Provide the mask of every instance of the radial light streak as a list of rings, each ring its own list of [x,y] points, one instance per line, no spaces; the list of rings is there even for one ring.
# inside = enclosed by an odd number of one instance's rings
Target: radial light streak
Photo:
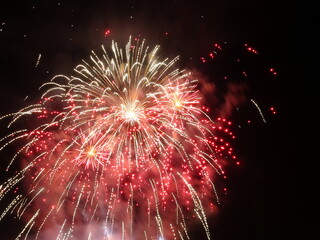
[[[111,50],[107,52],[103,46],[101,55],[92,52],[89,61],[85,61],[76,67],[74,76],[59,75],[41,86],[42,96],[38,103],[3,117],[12,118],[8,127],[25,120],[32,126],[20,131],[16,131],[1,139],[1,150],[9,145],[21,143],[20,147],[9,162],[8,168],[12,168],[12,162],[20,160],[23,164],[22,169],[1,186],[0,199],[16,191],[12,201],[1,216],[12,212],[19,218],[24,218],[27,223],[18,235],[17,239],[33,234],[36,239],[44,239],[51,226],[59,226],[52,239],[94,239],[97,234],[105,239],[190,239],[188,231],[197,218],[202,224],[207,237],[211,238],[207,218],[219,202],[214,179],[216,175],[223,175],[222,161],[235,158],[228,139],[234,138],[233,134],[225,125],[225,118],[214,121],[207,115],[208,108],[202,105],[203,99],[196,80],[191,72],[174,68],[178,58],[159,60],[158,45],[151,51],[144,41],[133,43],[130,38],[124,50],[118,47],[117,42],[112,42]],[[22,180],[25,188],[17,188]]]

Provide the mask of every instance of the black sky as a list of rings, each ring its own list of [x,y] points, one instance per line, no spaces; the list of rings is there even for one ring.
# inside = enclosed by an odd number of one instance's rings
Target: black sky
[[[235,125],[242,125],[234,130],[238,136],[235,148],[241,161],[240,167],[228,166],[229,176],[227,181],[228,193],[221,205],[221,213],[216,219],[209,219],[214,240],[240,240],[299,239],[313,239],[313,234],[319,233],[319,223],[316,230],[308,223],[304,201],[307,196],[303,179],[305,160],[301,154],[301,141],[303,105],[301,79],[306,78],[299,53],[310,47],[307,27],[313,29],[317,22],[308,10],[311,7],[302,6],[292,2],[242,0],[206,1],[121,1],[50,1],[36,1],[12,2],[0,8],[0,115],[15,111],[26,104],[23,100],[28,96],[27,102],[38,95],[35,89],[58,73],[70,73],[77,63],[89,55],[91,50],[97,50],[103,44],[109,47],[111,39],[125,44],[129,35],[146,39],[148,44],[152,46],[158,44],[164,56],[181,56],[181,67],[185,66],[195,68],[224,91],[227,85],[224,76],[228,76],[233,82],[245,82],[250,88],[248,97],[256,100],[265,115],[267,123],[263,122],[256,108],[250,101],[231,116]],[[10,240],[15,229],[8,221],[0,225],[0,239]],[[213,60],[207,55],[214,50],[213,43],[219,43],[223,49]],[[201,240],[200,226],[193,229],[194,239]],[[260,53],[255,54],[248,51],[244,44],[251,46]],[[277,76],[272,75],[269,68],[275,68]],[[277,114],[271,114],[270,107],[275,107]],[[41,57],[38,67],[35,66],[40,53]],[[242,71],[248,71],[248,77],[241,75]],[[240,66],[235,63],[239,57],[242,61]],[[110,35],[105,35],[106,30],[110,30]],[[206,59],[205,63],[201,62],[201,57]]]

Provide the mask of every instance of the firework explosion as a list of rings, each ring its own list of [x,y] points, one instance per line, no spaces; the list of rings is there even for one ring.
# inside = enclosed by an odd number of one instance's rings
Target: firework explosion
[[[22,162],[22,169],[0,186],[0,200],[13,192],[15,194],[10,203],[0,214],[0,219],[11,213],[27,222],[16,239],[32,237],[39,239],[190,239],[188,229],[195,220],[200,221],[209,240],[211,236],[206,216],[215,210],[219,200],[214,180],[216,175],[224,175],[222,164],[225,159],[234,158],[231,145],[223,136],[234,137],[228,127],[231,123],[223,119],[211,120],[208,114],[209,109],[203,105],[203,98],[192,73],[176,69],[175,64],[178,58],[160,60],[157,54],[159,47],[151,49],[143,41],[133,44],[130,38],[124,50],[118,47],[117,43],[113,42],[110,52],[103,47],[100,55],[93,52],[89,59],[76,67],[74,76],[59,75],[41,86],[42,95],[40,101],[4,118],[11,118],[9,127],[20,121],[31,123],[32,127],[15,131],[1,139],[0,151],[10,145],[21,144],[7,166],[8,171],[16,161]]]

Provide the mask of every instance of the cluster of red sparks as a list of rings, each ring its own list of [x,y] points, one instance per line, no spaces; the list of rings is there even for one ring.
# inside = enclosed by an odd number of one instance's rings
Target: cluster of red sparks
[[[23,145],[10,161],[9,168],[15,159],[22,159],[23,169],[1,186],[1,197],[14,190],[16,195],[1,217],[12,211],[20,218],[25,218],[27,223],[18,237],[34,234],[38,238],[44,237],[45,232],[53,225],[59,226],[56,235],[56,239],[74,239],[78,225],[94,226],[98,224],[102,227],[101,235],[108,240],[120,235],[122,239],[173,239],[178,236],[189,238],[188,231],[192,219],[200,219],[209,240],[210,233],[206,215],[215,211],[219,200],[215,179],[216,175],[226,176],[223,169],[224,162],[230,160],[239,165],[230,142],[235,138],[230,128],[231,122],[224,118],[210,119],[208,108],[202,105],[202,98],[192,74],[172,68],[178,59],[158,61],[156,55],[157,47],[151,52],[143,43],[134,45],[129,41],[124,55],[115,42],[112,46],[113,57],[109,58],[105,50],[102,59],[93,53],[90,64],[86,62],[76,67],[77,76],[71,78],[60,75],[42,86],[44,92],[40,102],[11,115],[13,119],[10,126],[25,116],[34,127],[17,131],[2,139],[3,144],[2,149],[8,145],[22,140]],[[92,227],[86,232],[88,238],[97,230]],[[21,181],[25,185],[20,191],[17,186]]]

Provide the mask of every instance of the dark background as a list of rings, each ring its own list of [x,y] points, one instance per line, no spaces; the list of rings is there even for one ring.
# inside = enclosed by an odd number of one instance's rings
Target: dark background
[[[313,14],[312,6],[291,1],[259,1],[249,0],[237,1],[233,0],[215,1],[168,1],[56,1],[13,1],[0,7],[0,115],[16,111],[38,96],[37,88],[56,74],[70,74],[75,66],[83,59],[87,59],[90,51],[99,49],[102,44],[109,48],[112,39],[125,44],[130,34],[134,37],[145,38],[151,47],[157,44],[161,45],[160,52],[165,57],[181,56],[180,66],[195,69],[217,86],[219,95],[224,96],[228,83],[246,83],[249,87],[247,99],[251,98],[258,102],[267,122],[263,122],[255,106],[249,100],[230,116],[234,123],[236,136],[235,150],[240,162],[239,167],[231,164],[226,167],[228,178],[224,183],[228,189],[228,194],[222,197],[219,216],[209,220],[214,240],[257,239],[313,239],[319,231],[319,221],[310,219],[309,214],[316,210],[312,196],[316,190],[308,190],[313,181],[309,176],[316,160],[307,154],[313,151],[308,143],[311,138],[301,134],[311,131],[314,124],[310,119],[312,113],[306,110],[313,85],[310,77],[312,61],[305,53],[313,51],[318,22],[318,18]],[[0,226],[0,239],[14,239],[16,227],[7,216]],[[195,226],[191,231],[195,239],[203,239],[201,226]],[[254,48],[259,54],[248,51],[246,45]],[[223,47],[221,51],[214,47],[215,42]],[[273,115],[269,107],[274,107],[277,113]],[[269,68],[274,68],[277,73],[275,77]],[[212,51],[216,56],[212,59],[209,55]],[[35,66],[40,53],[40,63]],[[236,63],[236,59],[241,59],[241,64]],[[2,153],[0,161],[6,157]],[[1,183],[5,178],[1,175]],[[309,148],[304,148],[306,142]],[[212,104],[208,98],[208,105]]]

